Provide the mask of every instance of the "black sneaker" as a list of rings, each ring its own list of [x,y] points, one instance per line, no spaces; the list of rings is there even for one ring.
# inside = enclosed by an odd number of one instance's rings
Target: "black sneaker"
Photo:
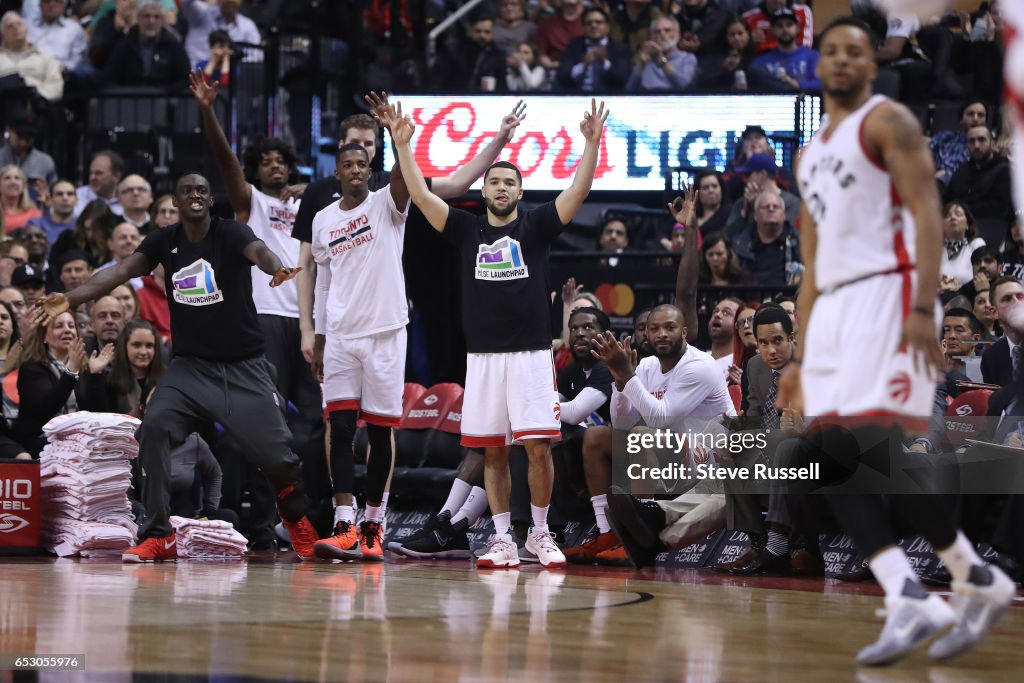
[[[401,540],[388,542],[386,546],[387,550],[400,554],[404,554],[403,548],[408,544],[420,542],[426,538],[432,537],[434,531],[442,521],[446,522],[450,519],[451,515],[450,511],[444,510],[439,515],[429,518],[425,526],[409,536]]]
[[[639,500],[619,487],[613,486],[608,489],[608,517],[613,530],[620,541],[634,567],[638,569],[653,565],[658,554],[667,550],[659,538],[659,533],[667,526],[664,512],[656,503]]]
[[[472,557],[466,532],[466,526],[463,521],[454,527],[450,522],[448,516],[443,517],[439,516],[428,533],[417,533],[415,537],[403,542],[399,551],[406,556],[419,559],[467,559]]]

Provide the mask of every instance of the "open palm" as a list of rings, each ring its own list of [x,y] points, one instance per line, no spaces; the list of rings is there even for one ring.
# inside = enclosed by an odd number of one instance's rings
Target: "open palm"
[[[189,77],[189,88],[196,100],[199,106],[208,108],[212,106],[216,100],[219,86],[217,82],[208,83],[202,71],[198,69],[194,72],[190,72]]]

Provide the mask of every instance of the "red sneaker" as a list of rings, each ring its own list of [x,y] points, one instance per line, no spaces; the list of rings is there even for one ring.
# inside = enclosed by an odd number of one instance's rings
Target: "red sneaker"
[[[362,553],[360,549],[358,530],[354,524],[344,521],[340,521],[335,524],[333,533],[331,537],[316,542],[314,550],[315,556],[322,559],[336,559],[349,561],[362,559]]]
[[[359,533],[359,541],[362,552],[362,559],[374,561],[383,561],[382,530],[381,522],[373,522],[365,521],[360,524]]]
[[[314,558],[314,546],[317,542],[319,538],[317,532],[305,516],[304,516],[296,522],[290,522],[286,520],[282,520],[285,527],[289,533],[293,549],[301,560],[306,560]]]
[[[613,548],[621,544],[613,532],[608,532],[600,533],[586,542],[576,546],[564,549],[564,554],[569,563],[594,563],[599,553]]]
[[[144,540],[136,546],[125,551],[122,555],[122,561],[128,563],[136,563],[172,561],[178,558],[175,532],[165,537],[151,537]]]

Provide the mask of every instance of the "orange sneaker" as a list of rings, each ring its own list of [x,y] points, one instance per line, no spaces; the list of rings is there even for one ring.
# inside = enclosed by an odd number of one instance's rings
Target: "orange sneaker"
[[[622,566],[626,566],[630,564],[629,557],[621,544],[617,545],[596,555],[596,562],[603,565]]]
[[[323,559],[357,560],[362,558],[357,529],[354,524],[342,520],[336,523],[331,537],[315,542],[314,553],[316,557]]]
[[[318,540],[318,535],[315,529],[306,517],[304,516],[296,522],[290,522],[286,520],[282,520],[285,527],[289,533],[293,549],[300,559],[305,560],[314,558],[314,546]]]
[[[125,551],[122,555],[122,561],[128,563],[139,563],[169,561],[175,560],[178,558],[175,532],[165,537],[151,537],[144,540],[136,546]]]
[[[612,530],[599,534],[586,542],[574,547],[566,548],[563,552],[568,562],[589,564],[595,562],[599,553],[613,548],[620,545],[619,541]]]
[[[382,530],[381,522],[374,522],[364,521],[360,524],[359,531],[359,541],[362,552],[362,558],[365,560],[378,561],[383,561]]]

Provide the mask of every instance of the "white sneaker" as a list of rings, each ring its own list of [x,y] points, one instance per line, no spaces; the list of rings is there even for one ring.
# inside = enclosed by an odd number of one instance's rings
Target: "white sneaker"
[[[549,531],[536,531],[531,527],[524,548],[539,559],[541,565],[548,568],[566,567],[567,563],[565,556],[556,544],[554,533]]]
[[[954,591],[953,604],[957,614],[957,623],[951,631],[934,642],[929,649],[929,655],[936,659],[945,660],[974,648],[994,624],[1007,612],[1016,592],[1016,585],[999,567],[977,565],[972,567],[967,581],[961,582],[955,581],[951,584]]]
[[[509,568],[518,567],[520,563],[517,547],[514,542],[494,537],[490,542],[485,553],[476,560],[476,568]]]
[[[857,663],[863,665],[877,665],[886,664],[900,658],[940,631],[952,625],[957,620],[953,609],[937,595],[930,595],[917,583],[907,578],[903,592],[899,595],[885,597],[885,610],[878,611],[888,617],[877,641],[861,650],[857,656]]]

